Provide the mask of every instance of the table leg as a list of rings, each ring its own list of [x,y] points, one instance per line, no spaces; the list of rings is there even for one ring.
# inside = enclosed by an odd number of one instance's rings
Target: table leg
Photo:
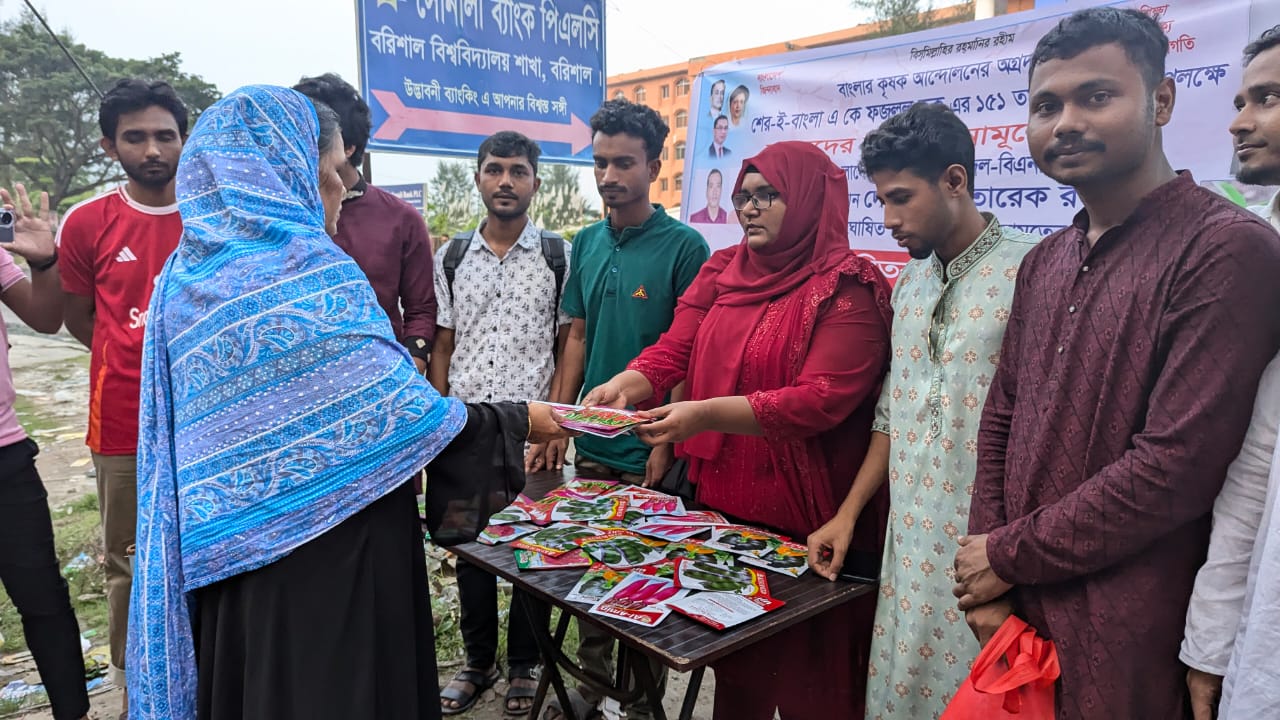
[[[657,682],[651,671],[647,658],[641,653],[636,653],[636,657],[632,658],[631,655],[634,651],[626,647],[624,643],[619,643],[619,662],[623,662],[623,656],[627,655],[627,660],[630,664],[631,673],[635,676],[638,685],[649,699],[654,720],[667,720],[662,701],[662,696],[658,693]]]
[[[682,705],[678,720],[691,720],[700,691],[706,668],[703,666],[692,671]]]
[[[553,687],[560,704],[562,714],[565,720],[579,720],[575,714],[565,683],[559,671],[559,654],[556,650],[563,642],[571,616],[567,612],[562,612],[557,626],[555,638],[550,635],[549,629],[541,624],[533,609],[525,605],[531,627],[543,658],[543,668],[539,676],[538,686],[528,716],[532,720],[539,720],[549,684]]]

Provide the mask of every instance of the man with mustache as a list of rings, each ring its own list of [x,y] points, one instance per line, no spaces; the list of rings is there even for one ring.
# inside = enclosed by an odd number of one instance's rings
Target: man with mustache
[[[136,463],[141,353],[153,283],[183,233],[176,200],[174,178],[187,131],[188,111],[169,84],[124,78],[106,93],[100,105],[101,146],[111,159],[119,162],[126,176],[125,184],[70,208],[56,237],[64,297],[64,321],[69,332],[91,350],[89,427],[86,441],[92,452],[103,528],[110,656],[109,679],[118,687],[125,687],[124,669],[129,601],[132,583],[129,556],[134,542],[136,519]]]
[[[708,245],[698,232],[669,216],[661,205],[650,203],[650,188],[661,168],[660,152],[670,129],[654,110],[620,99],[605,102],[591,119],[596,183],[607,211],[604,219],[584,229],[575,237],[572,272],[565,287],[561,308],[573,320],[561,363],[559,387],[553,392],[556,402],[576,403],[583,387],[595,388],[613,377],[671,326],[678,297],[687,289],[710,254]],[[671,446],[648,447],[632,434],[607,439],[583,435],[575,441],[577,475],[618,480],[633,484],[656,485],[674,462]],[[602,632],[580,623],[579,662],[586,671],[606,682],[612,677],[612,639]],[[555,441],[545,446],[533,445],[525,461],[527,470],[555,469],[563,465],[564,443]],[[599,700],[586,688],[578,688],[574,698],[576,709],[586,711]],[[653,716],[646,700],[628,708],[627,717],[644,720]],[[667,676],[658,663],[650,666],[659,675],[661,692]],[[553,719],[557,712],[555,704],[548,712]],[[682,387],[671,394],[678,401]]]
[[[943,104],[917,103],[867,135],[861,144],[862,169],[872,181],[884,209],[884,225],[912,257],[894,287],[893,360],[881,392],[867,456],[837,516],[808,538],[812,567],[831,580],[840,571],[863,509],[887,479],[890,489],[890,512],[871,650],[867,698],[868,717],[935,720],[968,674],[966,660],[977,655],[979,645],[952,605],[952,580],[946,572],[956,538],[966,526],[977,458],[975,440],[990,377],[995,372],[1019,266],[1038,238],[1000,223],[993,214],[979,211],[974,200],[975,145],[966,124]]]
[[[440,248],[435,257],[434,282],[438,308],[429,380],[442,395],[476,403],[549,399],[560,378],[556,356],[568,336],[569,319],[557,306],[568,271],[568,244],[559,236],[539,228],[527,214],[541,183],[538,173],[539,145],[522,134],[504,130],[485,139],[479,147],[475,182],[488,215],[474,231],[462,233]],[[496,660],[499,631],[495,576],[459,559],[457,569],[462,634],[468,663],[441,692],[441,710],[446,716],[466,711],[500,676]],[[507,638],[508,690],[505,703],[508,714],[524,715],[532,703],[540,657],[525,605],[530,599],[518,590],[513,593]],[[547,606],[535,604],[541,613]]]
[[[1280,648],[1275,628],[1280,627],[1280,481],[1275,453],[1280,423],[1280,362],[1279,358],[1270,364],[1261,382],[1243,449],[1228,470],[1226,481],[1213,509],[1213,529],[1207,559],[1198,575],[1187,616],[1181,658],[1189,668],[1187,683],[1196,720],[1237,720],[1267,716],[1280,706],[1280,669],[1275,661]],[[1230,127],[1239,163],[1237,178],[1244,183],[1280,186],[1280,26],[1276,26],[1245,48],[1244,81],[1234,101],[1238,112]],[[1280,230],[1280,194],[1260,211]]]
[[[1212,505],[1244,437],[1260,376],[1280,345],[1280,285],[1280,239],[1262,220],[1196,184],[1188,171],[1174,172],[1162,148],[1162,129],[1173,117],[1176,84],[1164,74],[1168,40],[1153,17],[1134,10],[1105,7],[1077,11],[1038,41],[1029,70],[1028,149],[1045,175],[1076,190],[1084,208],[1068,227],[1048,237],[1027,255],[1021,267],[998,367],[983,411],[968,536],[960,538],[955,567],[960,608],[982,636],[1014,613],[1056,644],[1062,672],[1056,688],[1058,720],[1106,717],[1184,719],[1190,716],[1179,646],[1194,577],[1207,549]]]

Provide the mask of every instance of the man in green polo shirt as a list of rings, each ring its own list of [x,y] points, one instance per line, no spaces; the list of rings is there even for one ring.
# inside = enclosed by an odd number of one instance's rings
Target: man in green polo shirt
[[[709,255],[708,245],[698,232],[667,215],[662,206],[650,203],[650,188],[661,168],[660,152],[670,129],[654,110],[622,99],[605,102],[591,120],[596,183],[608,212],[604,219],[582,230],[573,240],[572,270],[563,289],[562,309],[572,320],[562,359],[561,385],[552,388],[552,396],[561,403],[576,403],[583,387],[596,387],[613,377],[670,327],[678,298],[692,282]],[[656,485],[673,462],[669,445],[651,449],[629,434],[609,439],[583,435],[575,440],[577,475],[623,480],[635,484]],[[612,638],[586,625],[580,625],[579,663],[592,674],[607,680],[612,676]],[[564,445],[532,446],[525,465],[531,471],[563,466]],[[642,701],[627,709],[628,718],[644,720],[653,716],[647,702]],[[660,675],[660,691],[665,688],[666,671],[655,662],[650,668]],[[595,698],[579,689],[590,707]],[[678,400],[679,387],[671,395]]]

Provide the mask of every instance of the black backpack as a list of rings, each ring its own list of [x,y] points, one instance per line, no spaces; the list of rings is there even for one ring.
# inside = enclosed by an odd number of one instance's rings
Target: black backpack
[[[558,320],[562,288],[567,265],[565,254],[565,241],[562,236],[547,230],[541,230],[541,247],[545,262],[554,274],[555,284],[553,314],[553,338],[559,325]],[[465,256],[476,230],[468,230],[453,237],[448,246],[442,263],[451,303],[454,297],[453,286],[457,268]]]

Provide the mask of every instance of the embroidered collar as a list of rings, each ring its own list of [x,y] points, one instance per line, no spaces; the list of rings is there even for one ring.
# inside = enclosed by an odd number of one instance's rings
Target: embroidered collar
[[[962,276],[970,270],[998,244],[1003,235],[1002,227],[997,218],[991,213],[983,212],[982,216],[989,221],[982,233],[958,256],[951,261],[944,267],[936,254],[931,257],[935,271],[944,282],[950,282]]]

